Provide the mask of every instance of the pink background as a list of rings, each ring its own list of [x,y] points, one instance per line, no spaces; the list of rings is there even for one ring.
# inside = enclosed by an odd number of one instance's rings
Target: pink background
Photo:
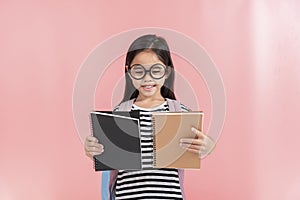
[[[299,121],[300,109],[300,57],[299,53],[300,45],[300,26],[299,1],[293,0],[264,0],[184,1],[153,0],[149,1],[76,1],[15,1],[0,1],[0,94],[1,98],[0,111],[0,200],[27,200],[100,199],[100,173],[94,173],[90,159],[85,156],[82,143],[75,130],[72,113],[72,94],[74,82],[81,63],[96,45],[113,35],[132,28],[153,27],[169,28],[183,33],[204,46],[218,67],[224,82],[227,98],[227,114],[224,129],[213,155],[203,160],[201,171],[189,171],[186,176],[186,191],[188,199],[225,200],[233,199],[258,200],[289,200],[300,199]],[[209,112],[211,107],[204,96],[202,107],[204,111]],[[97,101],[97,107],[103,106]],[[174,65],[179,70],[181,65]]]

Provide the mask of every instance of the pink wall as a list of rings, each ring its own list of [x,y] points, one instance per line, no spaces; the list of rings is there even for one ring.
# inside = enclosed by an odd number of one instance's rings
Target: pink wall
[[[186,189],[188,199],[225,200],[233,199],[258,200],[300,199],[300,184],[299,135],[300,125],[298,121],[300,112],[300,68],[299,41],[300,29],[300,2],[291,0],[281,1],[277,0],[219,1],[158,1],[83,1],[79,2],[67,1],[0,1],[0,93],[1,97],[0,112],[0,200],[27,200],[100,199],[100,173],[94,173],[89,159],[85,157],[82,144],[74,126],[72,108],[72,98],[73,86],[77,72],[82,62],[96,45],[113,35],[129,29],[155,26],[176,30],[192,38],[205,47],[217,66],[223,79],[227,98],[227,114],[224,129],[213,154],[203,161],[201,171],[191,171],[187,172]],[[206,99],[202,105],[203,111],[210,112],[209,103]],[[98,100],[97,107],[103,106]]]

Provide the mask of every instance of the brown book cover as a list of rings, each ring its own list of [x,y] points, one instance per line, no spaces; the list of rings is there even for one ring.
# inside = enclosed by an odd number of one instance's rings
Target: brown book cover
[[[200,169],[200,159],[198,155],[194,153],[185,150],[179,145],[180,139],[185,138],[198,138],[191,130],[192,126],[202,131],[203,129],[203,119],[204,113],[201,111],[195,111],[193,112],[160,112],[152,113],[153,129],[153,143],[154,159],[153,168],[185,168]]]

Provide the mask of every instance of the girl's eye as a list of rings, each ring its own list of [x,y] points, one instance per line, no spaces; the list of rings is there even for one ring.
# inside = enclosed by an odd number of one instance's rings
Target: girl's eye
[[[163,68],[159,67],[156,67],[151,70],[153,74],[154,73],[162,73],[163,72]]]
[[[160,70],[153,70],[152,73],[157,74],[163,72]]]
[[[134,71],[135,74],[143,74],[143,71],[139,70],[140,71]]]
[[[141,68],[134,68],[133,71],[136,72],[142,72],[145,71]]]

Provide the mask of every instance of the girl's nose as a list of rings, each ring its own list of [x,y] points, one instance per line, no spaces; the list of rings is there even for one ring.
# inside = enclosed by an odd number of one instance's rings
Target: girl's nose
[[[152,81],[152,78],[149,71],[147,72],[146,73],[146,74],[144,78],[142,79],[145,81]]]

